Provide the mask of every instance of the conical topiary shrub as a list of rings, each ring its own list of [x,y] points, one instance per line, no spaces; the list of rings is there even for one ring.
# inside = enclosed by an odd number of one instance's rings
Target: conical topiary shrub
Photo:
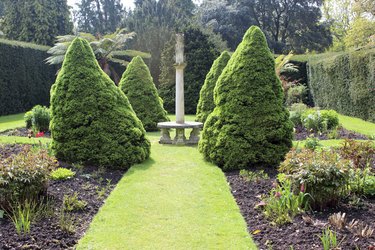
[[[207,75],[203,86],[200,91],[200,98],[198,103],[197,110],[196,119],[201,122],[205,122],[209,114],[213,111],[215,107],[214,100],[213,95],[214,97],[214,90],[217,81],[223,70],[227,64],[230,58],[229,52],[225,51],[213,62],[212,67]]]
[[[143,124],[146,131],[153,131],[157,130],[157,122],[168,121],[167,113],[163,107],[163,102],[159,96],[148,68],[141,57],[137,56],[131,61],[123,75],[119,85],[120,88],[128,98],[136,114]]]
[[[204,127],[201,140],[199,144],[199,150],[203,153],[205,158],[225,170],[248,168],[258,164],[275,165],[281,161],[292,145],[292,124],[289,118],[289,113],[283,105],[283,95],[280,81],[276,75],[273,56],[268,47],[265,36],[258,27],[252,26],[246,33],[241,44],[237,48],[218,80],[214,92],[215,109],[208,117]]]
[[[69,162],[78,162],[109,167],[116,167],[127,168],[132,164],[141,162],[150,156],[150,143],[145,137],[145,131],[140,121],[135,114],[126,96],[121,91],[100,68],[90,46],[86,40],[77,37],[68,49],[64,62],[56,80],[51,89],[51,115],[52,149],[58,159]]]

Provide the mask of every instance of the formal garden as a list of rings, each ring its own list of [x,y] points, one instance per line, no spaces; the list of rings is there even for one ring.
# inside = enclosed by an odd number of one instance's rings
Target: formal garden
[[[307,0],[300,3],[307,13],[332,18],[327,29],[324,19],[318,24],[308,24],[304,18],[299,31],[303,39],[292,36],[288,27],[283,30],[288,38],[282,42],[273,40],[271,26],[241,17],[241,8],[254,8],[265,15],[273,15],[257,3],[246,5],[207,1],[200,4],[192,1],[160,0],[135,1],[132,11],[127,10],[121,1],[76,1],[76,9],[70,10],[66,0],[41,3],[37,0],[27,3],[5,0],[0,8],[0,249],[325,249],[375,249],[375,52],[374,7],[372,1],[361,0],[352,5],[327,0],[320,8],[313,8]],[[353,8],[348,30],[339,30],[341,19],[329,6],[339,9]],[[222,22],[217,30],[205,27],[214,9],[217,14],[214,19]],[[291,13],[300,11],[284,3]],[[50,29],[36,29],[47,23]],[[84,12],[98,6],[97,12]],[[336,34],[345,31],[345,38]],[[235,17],[229,9],[238,11]]]

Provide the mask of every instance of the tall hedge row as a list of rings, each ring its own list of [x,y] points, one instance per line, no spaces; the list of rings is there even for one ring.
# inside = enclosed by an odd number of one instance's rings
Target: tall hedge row
[[[10,114],[23,112],[30,109],[36,104],[49,105],[50,94],[49,93],[50,87],[53,83],[56,77],[57,67],[45,64],[44,60],[47,56],[48,47],[36,45],[33,44],[0,39],[0,115]]]
[[[309,86],[312,95],[316,106],[323,108],[333,109],[343,114],[357,117],[374,122],[375,120],[375,48],[372,49],[362,50],[338,54],[317,56],[310,59],[308,64]]]

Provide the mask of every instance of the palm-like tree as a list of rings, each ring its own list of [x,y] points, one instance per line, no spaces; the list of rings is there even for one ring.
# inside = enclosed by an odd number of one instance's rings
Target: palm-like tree
[[[118,63],[125,66],[130,62],[124,59],[124,57],[133,57],[138,55],[144,58],[150,58],[150,54],[138,51],[130,50],[124,50],[125,47],[130,40],[134,38],[136,34],[133,32],[127,33],[125,29],[119,29],[114,33],[102,36],[100,35],[95,36],[88,33],[78,33],[78,35],[70,35],[58,36],[55,45],[47,51],[50,55],[45,61],[50,64],[61,64],[65,57],[66,52],[72,41],[78,36],[87,40],[92,48],[100,66],[104,72],[112,78],[117,85],[120,79],[119,75],[118,75],[110,64],[110,62]]]

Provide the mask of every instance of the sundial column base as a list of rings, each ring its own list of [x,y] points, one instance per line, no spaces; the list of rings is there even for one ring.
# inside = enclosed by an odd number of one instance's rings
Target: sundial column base
[[[186,144],[185,129],[183,128],[176,128],[176,135],[174,140],[176,145],[184,145]]]

